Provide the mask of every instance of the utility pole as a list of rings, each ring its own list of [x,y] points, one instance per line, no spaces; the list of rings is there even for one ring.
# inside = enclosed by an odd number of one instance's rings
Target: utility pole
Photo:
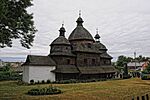
[[[135,71],[136,69],[136,52],[134,52],[134,56],[135,66]]]

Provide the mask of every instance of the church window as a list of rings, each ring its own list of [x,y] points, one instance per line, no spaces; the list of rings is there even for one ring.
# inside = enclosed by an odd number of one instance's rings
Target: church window
[[[106,64],[106,61],[104,59],[104,64]]]
[[[67,64],[70,64],[70,59],[67,59]]]
[[[91,48],[91,43],[88,43],[88,48]]]
[[[95,59],[92,59],[92,65],[95,65]]]
[[[84,64],[87,65],[87,59],[84,59]]]

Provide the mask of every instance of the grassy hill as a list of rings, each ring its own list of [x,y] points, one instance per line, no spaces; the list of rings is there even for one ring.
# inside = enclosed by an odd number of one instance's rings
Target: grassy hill
[[[50,85],[51,84],[39,85],[22,86],[18,86],[16,81],[4,81],[0,82],[0,100],[2,99],[7,100],[29,100],[131,100],[133,96],[139,96],[144,95],[147,93],[148,93],[150,97],[150,81],[148,80],[143,80],[136,78],[132,79],[120,80],[116,80],[97,82],[85,83],[67,84],[53,84],[53,86],[56,86],[60,88],[63,92],[62,94],[55,95],[37,96],[32,96],[26,95],[27,91],[34,87],[45,87]]]

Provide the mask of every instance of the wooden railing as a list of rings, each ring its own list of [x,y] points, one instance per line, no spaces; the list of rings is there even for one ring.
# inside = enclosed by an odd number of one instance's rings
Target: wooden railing
[[[133,99],[131,100],[149,100],[149,95],[148,94],[144,95],[131,98]]]

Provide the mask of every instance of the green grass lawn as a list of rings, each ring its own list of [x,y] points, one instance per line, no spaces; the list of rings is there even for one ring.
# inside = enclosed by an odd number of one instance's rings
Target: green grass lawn
[[[32,96],[26,95],[27,91],[35,87],[45,87],[50,85],[51,84],[39,85],[22,86],[18,86],[17,83],[17,81],[4,81],[0,82],[0,100],[131,100],[133,96],[139,96],[144,95],[147,93],[148,93],[150,97],[150,81],[148,80],[143,80],[136,78],[131,78],[133,79],[120,80],[116,80],[97,82],[85,83],[67,84],[53,84],[53,86],[56,86],[60,88],[63,92],[62,94],[52,95],[36,96]]]

